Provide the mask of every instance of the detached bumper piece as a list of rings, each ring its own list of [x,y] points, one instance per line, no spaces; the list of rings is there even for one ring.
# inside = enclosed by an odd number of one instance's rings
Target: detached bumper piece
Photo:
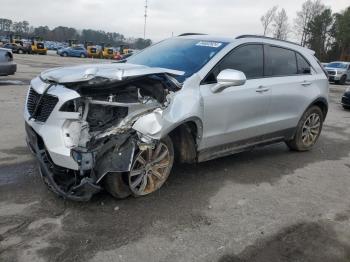
[[[93,170],[91,170],[82,174],[78,171],[68,169],[57,166],[52,162],[43,142],[40,136],[26,123],[25,127],[27,135],[27,142],[28,146],[35,155],[39,163],[40,171],[43,180],[50,190],[65,199],[76,201],[89,201],[93,195],[100,191],[101,187],[96,184],[97,178],[93,174]]]

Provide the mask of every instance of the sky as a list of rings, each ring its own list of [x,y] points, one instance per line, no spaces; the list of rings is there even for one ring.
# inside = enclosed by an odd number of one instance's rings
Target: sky
[[[156,41],[186,32],[196,32],[228,36],[235,36],[241,34],[262,34],[262,27],[259,19],[268,9],[275,5],[286,10],[289,18],[289,23],[293,24],[296,12],[301,9],[301,5],[305,0],[195,0],[148,0],[148,12],[146,32],[146,37]],[[144,15],[145,0],[50,0],[46,1],[40,0],[18,0],[12,1],[0,0],[0,17],[18,21],[27,20],[32,26],[48,25],[51,29],[60,25],[81,29],[88,28],[121,33],[128,37],[143,37]],[[332,8],[333,12],[338,12],[350,5],[350,0],[323,0],[324,4]]]

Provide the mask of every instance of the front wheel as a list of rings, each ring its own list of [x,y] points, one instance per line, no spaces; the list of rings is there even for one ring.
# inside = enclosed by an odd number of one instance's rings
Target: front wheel
[[[300,120],[298,124],[296,132],[294,137],[292,140],[286,141],[287,146],[292,150],[299,151],[306,151],[310,150],[314,146],[318,139],[320,135],[322,129],[323,123],[323,113],[321,109],[317,106],[312,106],[306,111]]]
[[[64,52],[65,53],[62,53],[63,58],[64,57],[67,57],[68,55],[68,54]]]
[[[140,151],[136,153],[131,169],[128,176],[129,187],[134,196],[142,196],[150,194],[156,191],[164,184],[168,177],[171,171],[174,161],[174,151],[173,144],[169,136],[164,138],[152,148],[148,148]]]
[[[81,58],[85,58],[86,56],[86,55],[82,53],[80,56]]]
[[[339,84],[344,85],[345,85],[347,77],[346,75],[343,75],[340,80],[339,83]]]
[[[24,53],[22,49],[19,49],[18,52],[18,54],[23,54]]]

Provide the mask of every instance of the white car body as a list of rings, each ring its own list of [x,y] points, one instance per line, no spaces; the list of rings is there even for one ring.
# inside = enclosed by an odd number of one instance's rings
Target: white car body
[[[31,81],[30,87],[40,96],[44,93],[57,99],[57,103],[45,121],[32,118],[28,108],[28,97],[23,115],[30,134],[40,137],[53,164],[66,169],[80,172],[95,168],[94,157],[89,157],[90,163],[85,166],[74,155],[74,148],[86,146],[93,135],[95,140],[118,135],[127,132],[135,132],[142,143],[160,140],[182,125],[188,123],[194,130],[194,153],[182,162],[199,162],[245,150],[259,145],[282,141],[293,137],[297,126],[304,112],[312,105],[320,105],[326,116],[328,101],[328,80],[322,68],[313,55],[312,51],[294,44],[267,38],[248,36],[233,38],[214,37],[202,35],[188,35],[179,38],[227,44],[199,70],[185,80],[181,85],[173,78],[185,73],[177,70],[119,63],[81,66],[48,70]],[[150,76],[159,74],[164,75],[180,90],[167,93],[165,101],[161,102],[152,99],[141,104],[129,103],[122,104],[114,102],[114,105],[128,107],[129,114],[115,125],[92,135],[89,131],[89,126],[82,112],[63,112],[59,110],[66,102],[82,97],[78,92],[71,88],[67,88],[66,83],[73,87],[75,83],[86,82],[101,78],[119,83],[141,76]],[[208,83],[202,82],[215,66],[233,50],[239,47],[251,44],[278,47],[299,54],[308,61],[310,67],[308,73],[301,74],[265,77],[244,80],[241,85],[233,86],[225,85],[223,90],[216,90],[218,83]],[[89,183],[97,186],[108,171],[128,171],[132,162],[132,158],[127,160],[123,170],[105,170]],[[88,103],[105,104],[109,101],[97,101],[90,99]],[[39,148],[31,146],[35,152]],[[66,194],[65,197],[75,199]],[[233,70],[229,74],[237,72]]]

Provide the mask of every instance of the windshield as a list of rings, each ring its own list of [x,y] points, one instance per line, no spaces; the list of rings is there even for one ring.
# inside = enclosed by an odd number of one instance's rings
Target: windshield
[[[327,67],[334,68],[347,68],[347,65],[343,63],[331,63],[327,65]]]
[[[184,71],[185,75],[176,77],[178,81],[182,82],[187,78],[199,70],[227,44],[223,42],[209,41],[205,41],[189,39],[174,38],[163,41],[150,47],[139,53],[134,55],[127,59],[127,63],[138,64],[153,67],[158,67],[176,70]]]

